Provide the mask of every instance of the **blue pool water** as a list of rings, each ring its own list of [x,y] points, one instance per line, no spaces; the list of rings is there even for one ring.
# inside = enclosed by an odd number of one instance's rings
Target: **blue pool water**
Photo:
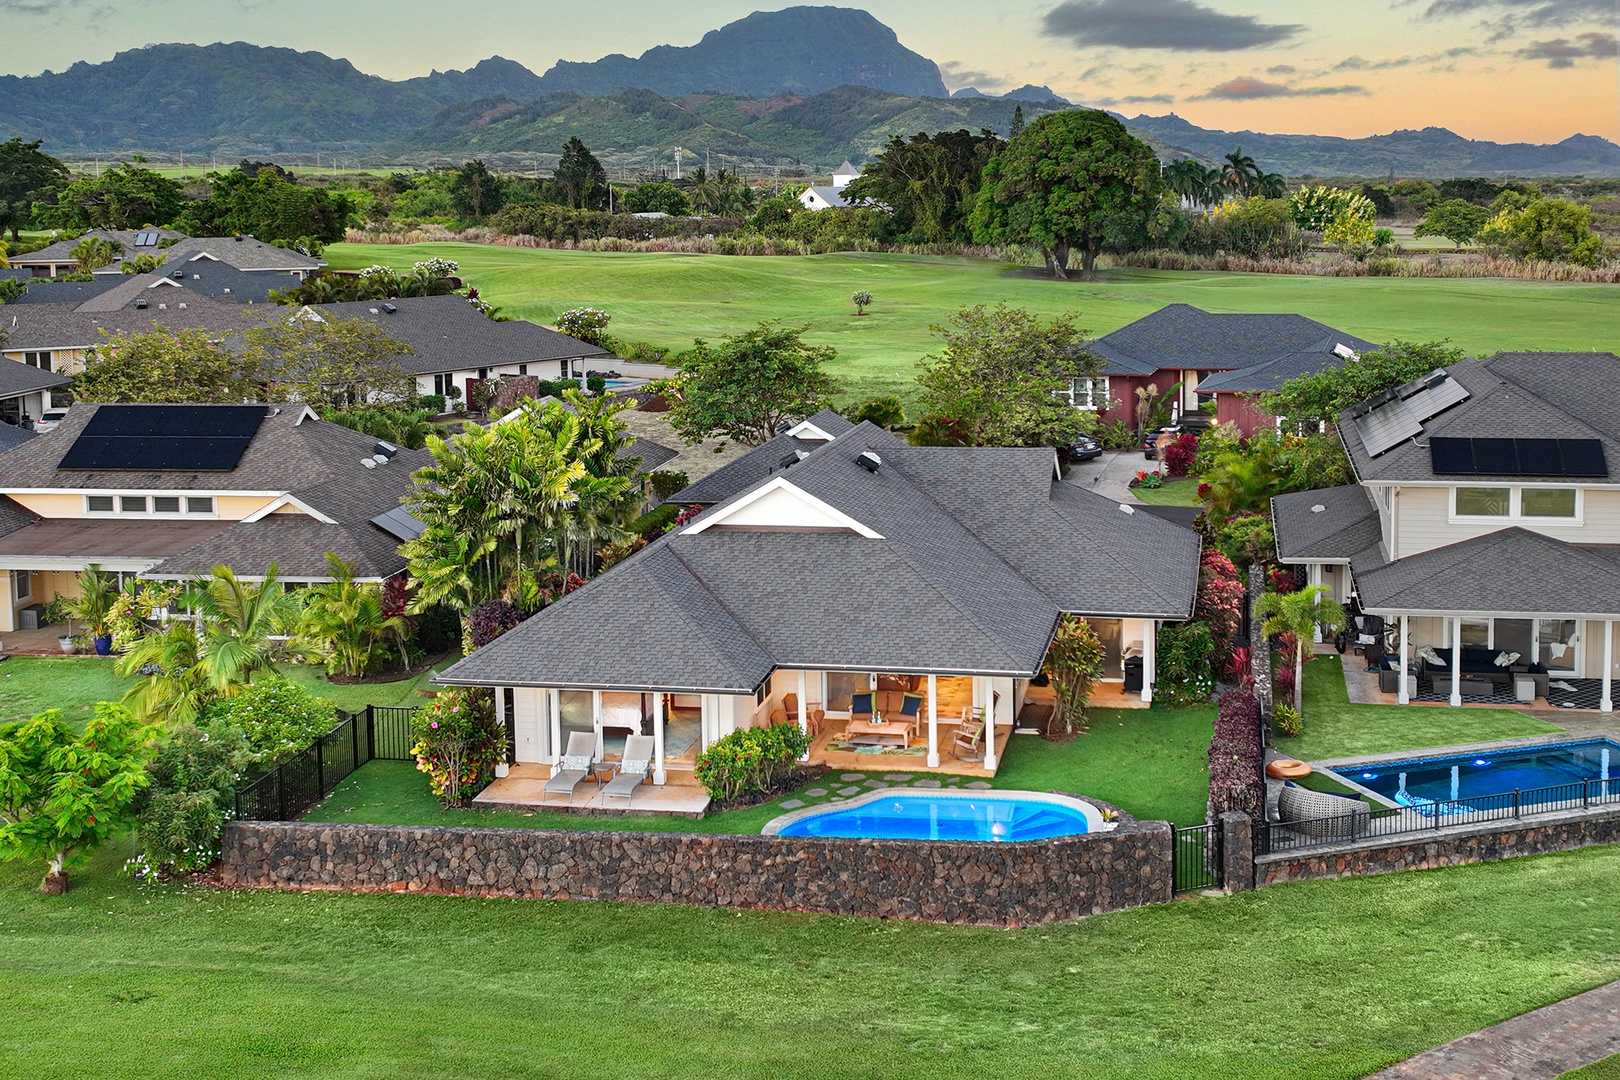
[[[1091,828],[1090,808],[1077,803],[1044,801],[1013,796],[956,797],[924,791],[897,791],[858,805],[832,808],[788,823],[779,828],[777,835],[1013,842],[1087,833]]]
[[[1431,801],[1478,798],[1577,783],[1584,780],[1620,779],[1620,745],[1610,740],[1599,739],[1578,742],[1394,762],[1334,767],[1333,772],[1402,806]]]

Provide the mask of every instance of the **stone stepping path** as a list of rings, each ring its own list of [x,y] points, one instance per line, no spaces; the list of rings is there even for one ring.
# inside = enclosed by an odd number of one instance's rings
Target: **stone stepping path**
[[[816,784],[770,805],[782,812],[818,805],[843,802],[850,798],[879,790],[917,789],[922,790],[963,790],[984,791],[991,790],[993,785],[987,781],[952,775],[899,773],[870,774],[857,772],[846,772],[837,774],[829,774]]]

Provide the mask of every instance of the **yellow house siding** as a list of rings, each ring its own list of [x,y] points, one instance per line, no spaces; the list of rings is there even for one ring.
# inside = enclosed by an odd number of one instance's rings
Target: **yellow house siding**
[[[242,520],[261,510],[275,499],[271,497],[261,496],[221,496],[216,499],[216,513],[219,518],[225,520]]]
[[[46,518],[79,518],[85,516],[85,505],[84,496],[77,494],[45,494],[24,493],[8,495],[10,498],[38,516]]]

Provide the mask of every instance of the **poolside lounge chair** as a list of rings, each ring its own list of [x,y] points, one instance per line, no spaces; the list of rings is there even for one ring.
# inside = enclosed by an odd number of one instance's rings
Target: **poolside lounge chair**
[[[567,793],[571,805],[575,789],[593,770],[596,744],[595,732],[572,731],[569,735],[567,748],[553,774],[544,787],[542,797],[554,793]]]
[[[965,719],[959,722],[950,750],[951,754],[959,760],[968,761],[983,761],[985,752],[984,725],[982,721],[971,719]]]
[[[627,737],[618,772],[602,789],[604,807],[609,798],[624,797],[628,807],[635,792],[647,779],[651,771],[655,740],[649,736],[632,735]]]

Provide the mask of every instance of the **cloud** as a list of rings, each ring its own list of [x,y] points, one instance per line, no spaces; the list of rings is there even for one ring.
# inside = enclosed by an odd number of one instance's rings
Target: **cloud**
[[[1352,95],[1366,94],[1367,90],[1363,86],[1353,85],[1294,87],[1265,81],[1251,77],[1239,77],[1217,86],[1191,100],[1218,100],[1241,101],[1283,98]]]
[[[1426,18],[1476,17],[1492,32],[1491,41],[1499,41],[1512,36],[1524,28],[1540,28],[1559,27],[1596,22],[1606,24],[1612,16],[1614,9],[1612,0],[1430,0],[1423,13]]]
[[[1586,32],[1577,35],[1574,41],[1563,37],[1544,41],[1534,41],[1514,54],[1520,58],[1534,60],[1547,59],[1549,68],[1559,69],[1575,67],[1576,61],[1584,59],[1611,60],[1620,55],[1620,42],[1614,34],[1598,32]]]
[[[993,75],[984,71],[970,68],[960,61],[947,61],[939,65],[944,79],[952,89],[959,89],[971,86],[982,90],[1011,88],[1014,84],[1004,77]]]
[[[1134,95],[1123,97],[1122,102],[1128,104],[1173,104],[1176,100],[1173,95],[1164,93],[1149,95]]]
[[[1480,56],[1481,50],[1474,46],[1459,46],[1441,52],[1419,55],[1413,55],[1377,60],[1369,60],[1353,54],[1332,66],[1331,71],[1378,71],[1405,67],[1418,64],[1431,64],[1463,57]]]
[[[1181,51],[1232,51],[1276,45],[1288,41],[1305,29],[1301,24],[1264,24],[1255,17],[1225,14],[1192,0],[1066,0],[1045,14],[1042,27],[1048,36],[1064,38],[1081,47],[1104,46],[1139,49],[1163,49]]]
[[[1267,68],[1267,74],[1275,76],[1284,75],[1291,75],[1297,73],[1297,68],[1289,64],[1281,64]]]

